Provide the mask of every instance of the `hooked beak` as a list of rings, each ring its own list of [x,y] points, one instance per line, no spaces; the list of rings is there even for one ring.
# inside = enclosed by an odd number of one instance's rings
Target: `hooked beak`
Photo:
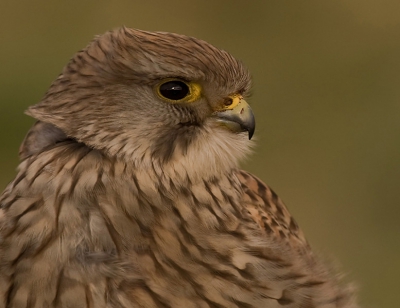
[[[254,133],[255,129],[255,119],[252,110],[247,102],[243,98],[241,95],[234,95],[229,97],[229,98],[232,103],[228,106],[224,106],[222,110],[216,111],[213,115],[217,118],[217,122],[235,132],[242,132],[247,131],[248,133],[249,139],[251,139]]]

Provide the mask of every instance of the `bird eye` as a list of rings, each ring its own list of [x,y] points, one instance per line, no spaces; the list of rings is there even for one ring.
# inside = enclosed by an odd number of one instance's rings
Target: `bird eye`
[[[159,87],[159,93],[164,97],[171,100],[176,101],[180,100],[186,97],[190,92],[189,86],[184,82],[179,80],[172,80],[161,84]]]
[[[156,86],[156,91],[160,98],[172,103],[182,102],[186,102],[190,103],[195,101],[201,97],[201,86],[194,82],[188,82],[178,79],[169,78],[164,80]]]

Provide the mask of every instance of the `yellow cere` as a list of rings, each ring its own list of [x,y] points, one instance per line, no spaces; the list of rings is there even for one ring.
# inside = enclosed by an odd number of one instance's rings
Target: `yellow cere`
[[[230,96],[228,96],[232,99],[232,103],[229,105],[222,107],[226,110],[231,110],[235,108],[240,102],[243,98],[243,96],[239,94],[235,94]]]

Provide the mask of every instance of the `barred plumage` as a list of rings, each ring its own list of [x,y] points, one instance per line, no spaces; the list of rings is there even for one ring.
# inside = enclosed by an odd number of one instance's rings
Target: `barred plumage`
[[[219,125],[213,118],[221,100],[235,93],[245,94],[249,87],[249,75],[242,65],[228,54],[196,39],[165,33],[153,33],[123,28],[99,37],[74,57],[51,87],[42,102],[28,110],[38,121],[28,134],[20,150],[21,163],[16,179],[6,188],[0,200],[0,307],[356,307],[352,290],[314,256],[303,234],[277,195],[257,178],[237,168],[237,163],[248,151],[250,144],[246,134]],[[153,96],[154,85],[164,77],[178,77],[188,82],[193,80],[202,84],[203,96],[193,103],[171,104]]]

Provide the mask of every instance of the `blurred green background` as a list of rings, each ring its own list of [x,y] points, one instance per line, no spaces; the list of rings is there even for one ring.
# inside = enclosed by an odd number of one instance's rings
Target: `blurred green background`
[[[50,84],[73,54],[86,45],[93,36],[121,25],[148,30],[158,30],[181,33],[203,39],[232,53],[249,67],[254,77],[253,95],[250,101],[256,114],[258,146],[254,154],[243,166],[260,177],[274,188],[287,204],[316,250],[341,266],[360,287],[360,300],[364,307],[400,307],[400,94],[400,0],[386,0],[234,1],[76,1],[24,1],[0,0],[0,184],[1,190],[14,177],[17,164],[18,147],[33,120],[22,113],[27,107],[38,102]]]

